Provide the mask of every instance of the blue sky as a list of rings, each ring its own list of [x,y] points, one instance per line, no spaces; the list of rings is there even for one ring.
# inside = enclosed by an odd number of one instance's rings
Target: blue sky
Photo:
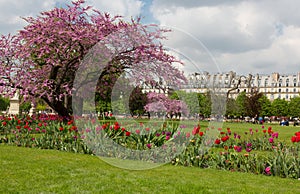
[[[209,71],[213,72],[220,71],[224,72],[232,70],[242,74],[255,73],[269,73],[273,72],[292,73],[300,71],[300,57],[299,53],[300,47],[300,1],[296,0],[254,0],[250,1],[244,0],[190,0],[188,1],[176,0],[87,0],[87,4],[91,5],[95,8],[113,15],[117,14],[123,15],[126,20],[132,17],[142,16],[142,23],[155,23],[163,26],[167,26],[173,30],[172,34],[168,35],[169,40],[165,44],[180,57],[187,63],[186,67],[193,71]],[[15,33],[27,24],[19,17],[35,16],[41,11],[49,10],[55,6],[71,2],[68,0],[28,0],[24,1],[16,0],[0,0],[0,34]]]

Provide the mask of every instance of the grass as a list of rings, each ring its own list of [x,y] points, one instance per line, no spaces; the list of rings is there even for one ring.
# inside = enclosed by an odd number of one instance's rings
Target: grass
[[[279,133],[279,135],[278,140],[288,144],[292,144],[291,139],[291,137],[296,133],[294,132],[300,131],[300,127],[296,127],[292,125],[288,126],[280,126],[279,123],[265,123],[264,125],[256,124],[241,122],[226,122],[222,123],[219,123],[218,126],[222,128],[225,133],[227,128],[230,128],[233,134],[235,132],[242,136],[242,139],[246,137],[245,132],[248,132],[248,138],[249,136],[249,129],[252,128],[254,133],[254,136],[258,136],[261,137],[263,133],[264,128],[266,131],[271,125],[273,131]],[[178,122],[174,121],[180,125],[185,125],[188,127],[183,130],[186,132],[192,132],[193,127],[198,123],[195,121],[182,121]],[[149,123],[149,121],[147,120],[127,120],[119,119],[120,123],[127,123],[124,125],[130,125],[130,123],[132,123],[136,124],[140,122]],[[209,122],[207,121],[200,121],[201,129],[203,132],[209,126]],[[153,119],[150,123],[152,122],[155,123],[163,123],[162,120],[157,120]],[[255,132],[256,129],[258,129],[258,133]],[[263,125],[264,127],[263,129],[262,127]]]
[[[56,151],[52,150],[42,150],[0,145],[0,193],[111,193],[197,193],[300,193],[300,180],[286,179],[261,175],[205,169],[177,166],[173,166],[168,164],[154,169],[141,171],[135,171],[120,169],[110,165],[102,161],[97,157],[89,155],[76,154]]]

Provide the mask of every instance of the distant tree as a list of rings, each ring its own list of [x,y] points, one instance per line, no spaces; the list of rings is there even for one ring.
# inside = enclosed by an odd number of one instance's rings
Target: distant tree
[[[126,113],[126,109],[124,101],[122,99],[118,99],[120,100],[113,101],[111,105],[112,106],[112,110],[113,114],[122,114]]]
[[[8,98],[1,96],[0,97],[0,110],[2,111],[6,111],[9,105],[10,105],[10,101],[9,98]]]
[[[246,111],[247,115],[251,117],[255,117],[256,115],[260,115],[261,111],[261,105],[259,101],[259,100],[263,95],[263,93],[258,92],[254,92],[252,93],[247,97],[246,104]]]
[[[226,115],[231,117],[232,116],[237,116],[238,114],[239,109],[235,99],[229,98],[228,100],[227,98],[226,109]]]
[[[288,116],[288,112],[289,110],[288,111],[289,104],[288,106],[288,101],[287,101],[284,99],[275,99],[272,103],[272,115],[277,116]]]
[[[242,82],[244,82],[247,88],[250,89],[251,87],[251,82],[253,75],[251,74],[247,75],[249,76],[245,76],[243,75],[239,76],[234,73],[235,74],[231,74],[229,78],[228,86],[230,87],[227,92],[227,99],[228,99],[231,92],[236,90],[241,87]]]
[[[294,117],[300,117],[300,97],[293,97],[295,98],[291,98],[291,100],[290,100],[288,108],[289,116]]]
[[[144,107],[146,106],[147,102],[147,93],[145,93],[143,92],[141,87],[137,86],[138,87],[135,87],[131,93],[131,94],[129,98],[129,109],[132,116],[134,115],[138,115],[139,116],[145,113],[145,111]]]
[[[199,92],[198,96],[199,104],[200,114],[204,116],[205,117],[210,117],[212,110],[212,106],[211,95],[209,92],[205,94],[200,94]]]
[[[250,116],[248,115],[247,114],[247,107],[248,97],[246,96],[246,92],[242,92],[237,96],[236,100],[237,110],[237,116]]]
[[[31,108],[32,108],[31,103],[32,102],[28,102],[22,101],[24,102],[20,103],[20,109],[21,113],[24,112],[26,114],[28,114]]]
[[[173,118],[173,116],[177,117],[181,117],[182,114],[186,115],[190,114],[189,113],[186,103],[180,100],[173,100],[167,97],[165,94],[161,93],[149,92],[147,95],[147,105],[144,107],[147,112],[162,113],[170,116],[170,118]]]
[[[272,105],[270,100],[264,95],[261,97],[260,97],[258,101],[261,107],[260,115],[264,117],[265,116],[272,116]]]
[[[169,97],[170,99],[175,100],[181,100],[186,104],[189,111],[189,114],[192,115],[200,113],[200,104],[201,102],[199,100],[198,93],[194,92],[176,91],[177,92],[173,92]]]

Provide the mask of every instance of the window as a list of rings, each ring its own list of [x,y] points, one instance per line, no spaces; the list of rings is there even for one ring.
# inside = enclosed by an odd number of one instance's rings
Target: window
[[[268,78],[266,78],[265,81],[264,85],[265,83],[265,88],[267,86],[268,82]]]
[[[281,91],[281,89],[278,89],[279,94]]]
[[[281,87],[282,83],[282,79],[280,79],[279,82],[279,87]]]
[[[286,88],[286,92],[289,92],[288,88],[287,90]]]
[[[289,79],[286,79],[286,87],[290,86],[289,85]]]

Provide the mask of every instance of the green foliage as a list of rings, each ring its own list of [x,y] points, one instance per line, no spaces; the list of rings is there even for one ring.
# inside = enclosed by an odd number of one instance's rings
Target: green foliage
[[[200,114],[206,116],[204,117],[209,117],[211,114],[211,106],[212,102],[211,101],[211,97],[210,93],[205,93],[207,94],[198,94],[199,105],[200,110]]]
[[[187,106],[190,115],[199,114],[197,113],[201,112],[200,110],[200,105],[202,102],[200,101],[205,100],[200,98],[199,99],[199,94],[194,92],[177,91],[171,94],[170,99],[178,100],[182,100]]]
[[[291,100],[290,100],[288,108],[289,116],[296,117],[300,117],[300,97],[293,97],[295,98],[291,98]]]
[[[236,100],[231,98],[229,98],[228,100],[227,98],[226,111],[226,115],[231,116],[238,116],[239,106],[237,104]]]
[[[115,114],[122,114],[126,113],[126,108],[123,100],[121,99],[118,100],[113,102],[112,105],[112,110],[114,113]]]
[[[0,96],[0,111],[6,111],[10,103],[9,98],[7,98]]]
[[[260,115],[261,109],[261,105],[259,101],[259,100],[263,95],[263,93],[255,92],[253,93],[251,93],[247,98],[246,105],[247,111],[246,111],[248,116],[253,117],[257,115]]]
[[[29,113],[30,110],[32,106],[31,107],[31,102],[24,102],[20,104],[20,111],[22,112]]]
[[[147,93],[143,93],[142,88],[138,87],[135,87],[130,95],[129,100],[129,107],[131,115],[141,115],[145,112],[144,107],[147,103]]]
[[[258,99],[258,101],[261,106],[261,110],[260,115],[263,116],[272,116],[272,110],[271,101],[264,95],[262,96]]]
[[[275,99],[272,103],[272,115],[281,116],[288,116],[289,113],[288,112],[289,110],[288,109],[289,105],[288,107],[288,101],[287,101],[284,99]]]
[[[237,96],[236,100],[237,108],[238,106],[237,112],[237,116],[248,116],[247,113],[247,99],[246,92],[242,92]]]

